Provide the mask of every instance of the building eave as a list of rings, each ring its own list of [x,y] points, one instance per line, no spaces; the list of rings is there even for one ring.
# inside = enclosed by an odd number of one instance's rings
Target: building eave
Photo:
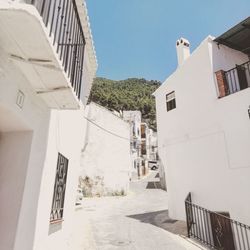
[[[248,55],[250,55],[250,46],[249,42],[250,36],[250,17],[249,17],[244,20],[233,27],[215,39],[213,40],[219,44],[222,44],[235,50],[241,51],[242,52]]]
[[[86,1],[84,0],[75,0],[78,10],[79,15],[83,30],[86,42],[86,48],[89,58],[91,66],[92,77],[93,76],[94,78],[98,67],[98,63],[97,60],[95,47],[94,43],[91,29],[89,19]]]

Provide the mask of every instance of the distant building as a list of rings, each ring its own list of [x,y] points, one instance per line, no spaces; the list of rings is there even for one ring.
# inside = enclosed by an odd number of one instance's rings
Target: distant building
[[[149,139],[150,139],[149,134],[150,131],[147,124],[145,123],[141,123],[141,154],[142,160],[141,173],[139,174],[144,175],[146,175],[147,174],[149,169],[148,168],[148,161],[150,156]]]
[[[148,127],[147,123],[142,122],[141,115],[141,111],[123,111],[123,119],[128,122],[129,122],[130,126],[131,153],[132,157],[132,163],[133,167],[132,172],[137,175],[138,179],[148,174],[149,170],[149,166],[148,161],[156,161],[158,156],[157,151],[157,138],[156,134],[153,130]]]
[[[82,151],[81,162],[81,181],[80,185],[85,195],[87,196],[120,195],[126,195],[129,190],[129,186],[131,171],[130,138],[130,125],[119,117],[114,114],[110,111],[99,105],[91,102],[86,109],[85,116],[87,124],[86,128],[85,145]]]
[[[59,1],[55,0],[11,1],[0,2],[0,171],[0,248],[4,250],[31,250],[78,249],[71,245],[71,239],[74,228],[73,222],[78,213],[75,209],[75,203],[81,151],[84,145],[83,138],[86,132],[84,114],[84,110],[96,71],[97,65],[87,13],[85,1],[79,0]],[[82,230],[86,229],[82,224]]]
[[[130,138],[131,152],[132,168],[132,172],[136,173],[137,177],[141,175],[141,112],[139,111],[123,111],[123,119],[128,122],[129,122],[130,126]]]
[[[190,55],[189,41],[182,38],[177,41],[176,46],[178,58],[178,68],[155,92],[156,101],[158,136],[159,154],[165,168],[169,199],[169,213],[172,218],[186,220],[184,201],[188,193],[192,193],[194,203],[213,211],[224,211],[230,214],[230,217],[249,225],[250,221],[250,153],[250,64],[249,60],[250,50],[249,44],[250,32],[250,17],[215,39],[209,35]]]
[[[148,160],[151,161],[157,161],[158,159],[158,150],[157,137],[157,133],[155,132],[151,129],[149,129],[148,138],[149,136],[148,145],[148,149],[149,151],[148,156]]]

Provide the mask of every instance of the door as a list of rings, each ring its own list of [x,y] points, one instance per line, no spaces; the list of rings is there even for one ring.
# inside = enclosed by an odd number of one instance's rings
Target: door
[[[233,233],[230,220],[229,221],[230,216],[228,212],[218,212],[214,213],[211,213],[210,216],[212,232],[215,247],[220,250],[236,250],[235,247],[234,242]],[[222,215],[224,216],[219,216]]]

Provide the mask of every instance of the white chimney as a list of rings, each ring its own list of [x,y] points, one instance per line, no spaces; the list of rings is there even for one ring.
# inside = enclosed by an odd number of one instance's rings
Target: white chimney
[[[184,62],[190,55],[190,44],[188,40],[183,38],[179,38],[181,39],[177,40],[176,45],[177,54],[178,62],[178,66],[181,66]]]

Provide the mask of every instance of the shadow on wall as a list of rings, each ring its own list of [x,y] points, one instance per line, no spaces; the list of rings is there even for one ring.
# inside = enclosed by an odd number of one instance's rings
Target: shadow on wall
[[[27,172],[30,156],[31,144],[32,146],[33,132],[31,131],[13,131],[5,132],[1,133],[1,120],[0,123],[0,198],[1,202],[0,211],[0,249],[12,249],[15,242],[16,233],[18,228],[19,216],[21,210]],[[1,117],[0,120],[4,117],[0,112]]]
[[[127,216],[127,217],[138,220],[143,223],[147,223],[158,227],[168,231],[175,234],[185,235],[186,237],[187,233],[186,223],[187,222],[174,220],[169,217],[168,210],[162,210],[160,211],[152,212],[141,214],[131,215]]]
[[[59,231],[62,229],[62,222],[59,223],[53,224],[48,225],[50,226],[49,227],[48,235],[50,235]]]

